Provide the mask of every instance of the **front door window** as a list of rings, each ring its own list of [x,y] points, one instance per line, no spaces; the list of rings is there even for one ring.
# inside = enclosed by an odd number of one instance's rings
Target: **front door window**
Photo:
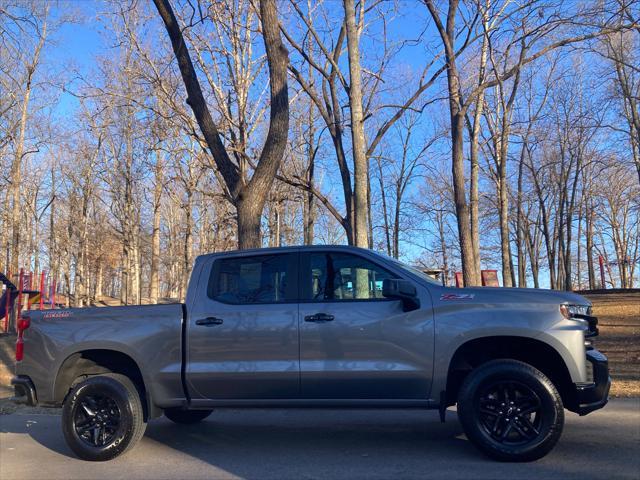
[[[331,252],[324,253],[314,253],[310,255],[310,278],[306,280],[310,283],[310,291],[308,300],[321,302],[326,301],[380,300],[384,298],[382,294],[382,284],[384,279],[391,278],[397,278],[392,273],[364,258],[350,254]]]

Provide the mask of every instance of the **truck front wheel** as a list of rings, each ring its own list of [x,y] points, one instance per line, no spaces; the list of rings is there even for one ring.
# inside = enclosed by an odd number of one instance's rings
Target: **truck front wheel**
[[[540,371],[528,364],[513,360],[494,360],[482,365],[474,370],[468,375],[460,389],[458,399],[458,413],[459,419],[469,440],[490,457],[502,461],[531,461],[543,457],[555,446],[562,432],[564,421],[564,412],[561,398],[553,383]]]
[[[212,412],[212,410],[186,410],[174,408],[164,410],[165,416],[170,420],[175,423],[182,424],[192,424],[197,423],[203,420],[209,416]]]
[[[146,426],[140,395],[135,385],[128,377],[118,374],[104,374],[97,376],[92,376],[74,386],[64,401],[62,413],[62,427],[65,440],[73,452],[84,460],[97,461],[109,460],[122,454],[138,442],[144,433]]]

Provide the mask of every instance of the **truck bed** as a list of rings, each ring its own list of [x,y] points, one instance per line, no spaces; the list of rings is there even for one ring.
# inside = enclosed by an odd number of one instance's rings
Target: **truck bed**
[[[74,361],[85,352],[113,349],[130,357],[140,368],[146,388],[151,394],[155,404],[161,406],[179,405],[185,398],[181,379],[182,357],[182,329],[184,310],[183,303],[157,305],[87,308],[40,311],[30,311],[31,324],[24,334],[24,360],[18,363],[16,373],[28,372],[35,385],[39,404],[59,404],[62,400],[55,388],[56,380],[50,376],[60,370],[65,361]]]

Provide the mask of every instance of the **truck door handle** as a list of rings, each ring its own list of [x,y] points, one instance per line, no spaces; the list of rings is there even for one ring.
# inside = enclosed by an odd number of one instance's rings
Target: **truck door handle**
[[[317,313],[317,314],[305,316],[304,319],[307,322],[322,323],[332,321],[334,320],[334,316],[329,314],[321,313]]]
[[[207,317],[207,318],[196,320],[195,324],[198,325],[207,326],[218,325],[223,324],[223,319],[218,318],[214,317]]]

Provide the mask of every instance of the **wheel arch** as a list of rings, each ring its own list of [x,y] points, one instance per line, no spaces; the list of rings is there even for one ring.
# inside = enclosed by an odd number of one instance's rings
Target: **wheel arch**
[[[138,363],[129,355],[121,351],[110,349],[99,349],[95,348],[77,351],[67,356],[58,370],[54,386],[54,403],[59,404],[63,403],[70,389],[80,380],[89,376],[98,375],[106,373],[118,373],[128,377],[138,389],[144,409],[145,420],[151,416],[157,416],[162,413],[157,413],[152,401],[151,394],[147,386]]]
[[[571,410],[576,404],[575,391],[569,370],[561,354],[551,345],[541,340],[528,337],[505,335],[503,336],[491,336],[475,338],[467,341],[459,346],[451,358],[447,373],[445,396],[447,405],[452,405],[456,403],[459,389],[467,375],[475,368],[489,361],[499,359],[510,359],[522,361],[538,369],[550,379],[556,387],[562,398],[565,407]]]

